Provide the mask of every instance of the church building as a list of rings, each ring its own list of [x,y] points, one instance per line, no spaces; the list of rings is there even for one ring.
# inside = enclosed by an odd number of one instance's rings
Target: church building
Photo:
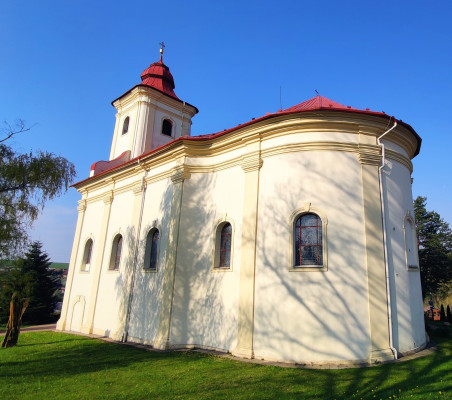
[[[217,133],[191,137],[191,123],[199,109],[176,96],[173,76],[163,61],[162,56],[141,74],[141,82],[112,102],[117,111],[109,160],[93,163],[89,177],[73,185],[81,194],[65,295],[57,330],[99,334],[117,340],[148,344],[158,349],[201,348],[226,351],[240,357],[303,363],[338,362],[372,362],[388,360],[422,349],[426,343],[411,184],[412,160],[420,152],[421,138],[410,125],[382,112],[352,108],[320,96]]]

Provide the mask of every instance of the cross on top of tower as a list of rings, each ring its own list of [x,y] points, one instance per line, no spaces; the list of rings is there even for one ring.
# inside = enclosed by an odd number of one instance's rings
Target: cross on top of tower
[[[159,51],[160,53],[160,60],[162,63],[163,56],[165,45],[163,41],[159,43],[161,47]]]

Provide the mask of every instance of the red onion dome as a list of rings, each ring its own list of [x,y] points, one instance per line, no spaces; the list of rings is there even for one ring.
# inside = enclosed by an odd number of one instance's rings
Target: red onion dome
[[[152,64],[141,74],[142,84],[148,86],[152,87],[176,99],[179,99],[174,92],[175,85],[173,77],[168,68],[161,60]]]

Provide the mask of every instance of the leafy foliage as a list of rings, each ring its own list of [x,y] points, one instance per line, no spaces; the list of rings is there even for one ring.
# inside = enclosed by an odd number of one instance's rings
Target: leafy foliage
[[[5,137],[0,140],[0,259],[4,259],[22,250],[27,238],[27,229],[37,217],[45,202],[54,198],[68,189],[76,174],[74,165],[64,158],[51,153],[39,151],[22,154],[18,153],[9,145],[5,143],[16,135],[28,131],[23,121],[19,121],[15,127],[5,124],[5,128],[0,132]]]
[[[439,291],[449,291],[450,283],[452,279],[452,232],[448,224],[434,211],[427,211],[426,206],[426,197],[418,196],[414,202],[414,206],[419,247],[419,258],[421,273],[421,278],[423,293],[424,297]]]
[[[31,245],[24,259],[19,259],[14,266],[10,268],[6,271],[2,271],[2,278],[0,294],[0,321],[3,323],[8,320],[9,312],[9,303],[14,293],[16,293],[22,298],[30,298],[28,307],[22,319],[24,323],[32,323],[30,324],[44,323],[52,321],[52,316],[57,298],[54,296],[58,288],[58,283],[52,275],[52,272],[47,268],[51,265],[48,255],[42,251],[42,244],[34,241]]]

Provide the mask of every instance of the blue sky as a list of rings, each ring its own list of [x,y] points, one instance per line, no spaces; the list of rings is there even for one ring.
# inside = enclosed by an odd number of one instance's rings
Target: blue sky
[[[45,1],[26,1],[0,3],[0,120],[24,119],[33,129],[15,140],[14,146],[21,151],[40,148],[66,157],[76,165],[79,180],[87,178],[92,162],[108,158],[116,113],[110,102],[139,82],[141,72],[158,58],[159,41],[166,41],[165,60],[175,79],[177,96],[201,110],[193,121],[192,134],[208,134],[232,127],[280,108],[280,86],[282,90],[282,107],[287,108],[315,96],[315,92],[345,105],[385,112],[410,124],[423,139],[421,153],[413,161],[413,196],[422,195],[428,197],[428,208],[439,212],[446,221],[452,222],[451,154],[452,142],[451,98],[452,30],[450,1],[346,1],[231,1],[226,2],[190,1]],[[77,218],[76,205],[80,195],[72,188],[66,195],[48,204],[32,231],[32,237],[41,241],[54,262],[68,262]]]

